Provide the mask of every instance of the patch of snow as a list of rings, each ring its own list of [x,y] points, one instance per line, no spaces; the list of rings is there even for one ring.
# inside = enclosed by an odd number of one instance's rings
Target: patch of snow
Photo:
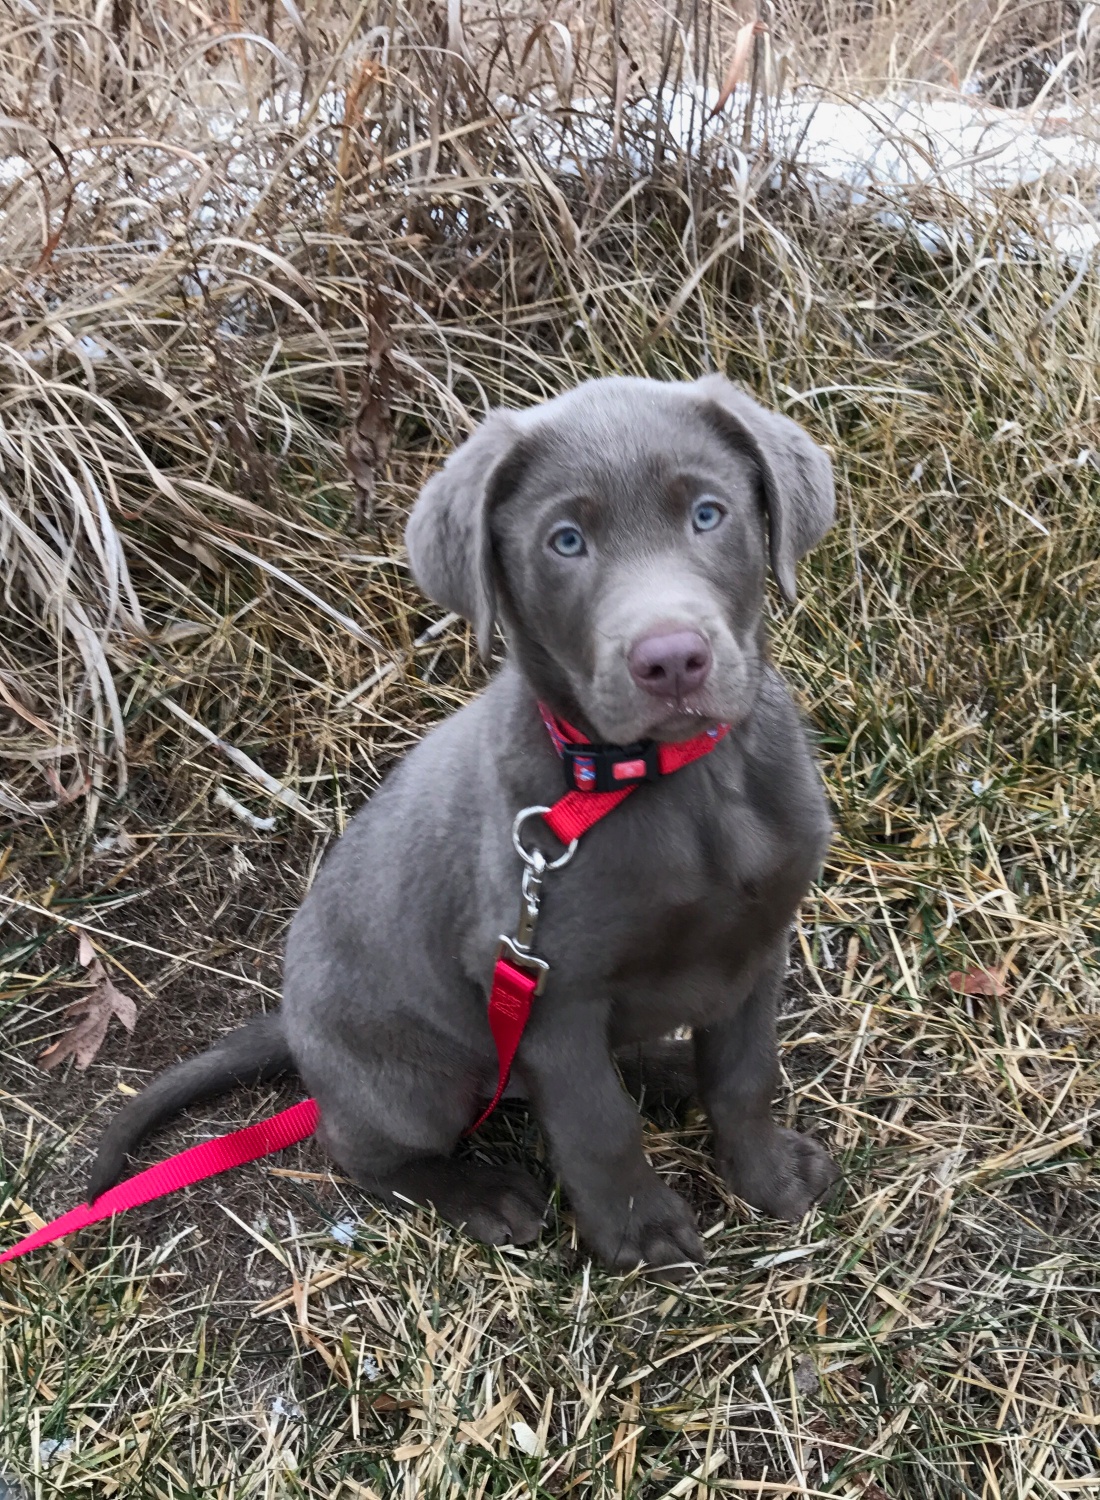
[[[537,1434],[526,1422],[518,1421],[511,1424],[511,1435],[513,1444],[525,1454],[534,1457],[542,1456],[543,1449]]]
[[[211,139],[219,143],[240,145],[239,128],[239,117],[215,114],[207,117],[206,122],[206,130]]]
[[[358,1220],[348,1217],[334,1223],[330,1228],[331,1238],[341,1245],[348,1246],[353,1245],[358,1227]]]
[[[995,109],[963,99],[875,101],[855,103],[794,98],[780,103],[777,125],[796,146],[798,159],[826,176],[855,188],[936,186],[965,200],[1032,184],[1054,170],[1096,172],[1100,162],[1097,141],[1079,129],[1068,115],[1047,118],[1046,129],[1024,112]]]
[[[304,98],[298,90],[288,89],[283,92],[266,97],[258,102],[257,117],[261,123],[273,122],[288,125],[296,125],[300,123],[306,110],[312,106],[312,100]],[[345,116],[345,92],[337,88],[329,88],[321,95],[313,111],[314,116],[330,126],[342,125]]]
[[[766,110],[759,107],[753,129],[759,143],[763,129],[775,160],[797,165],[823,196],[842,189],[851,201],[884,205],[877,216],[882,223],[913,235],[928,251],[941,254],[968,231],[906,212],[911,195],[919,189],[936,190],[975,212],[995,211],[1007,196],[1029,189],[1044,195],[1037,208],[1050,247],[1069,264],[1088,262],[1100,243],[1100,139],[1084,112],[1071,105],[1041,115],[995,108],[981,101],[970,87],[957,97],[840,100],[806,88],[768,101]],[[518,140],[540,153],[555,170],[576,174],[596,166],[613,148],[611,113],[606,101],[580,100],[567,112],[518,106],[504,96],[497,101]],[[684,87],[662,101],[660,130],[672,146],[695,156],[705,149],[714,165],[734,177],[727,191],[742,199],[748,186],[748,160],[733,136],[741,131],[740,109],[748,100],[742,84],[721,114],[715,115],[716,93]],[[659,128],[656,101],[646,98],[624,106],[619,151],[636,171],[646,171]],[[1034,243],[1021,231],[1020,244]]]
[[[38,1452],[39,1460],[43,1467],[47,1467],[70,1454],[74,1447],[74,1440],[71,1436],[59,1439],[55,1438],[48,1438],[41,1440],[38,1446]]]
[[[114,852],[125,855],[131,853],[137,846],[136,840],[124,829],[120,829],[115,833],[102,836],[95,841],[93,849],[96,854],[103,854]],[[189,1229],[181,1233],[187,1234],[193,1231]],[[174,1245],[182,1235],[170,1243]]]
[[[295,1402],[282,1396],[277,1396],[271,1401],[270,1414],[274,1419],[283,1418],[293,1421],[302,1421],[304,1414],[302,1408]]]

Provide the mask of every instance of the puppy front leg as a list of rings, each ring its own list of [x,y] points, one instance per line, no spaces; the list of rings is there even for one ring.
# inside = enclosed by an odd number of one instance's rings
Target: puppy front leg
[[[643,1263],[671,1280],[688,1274],[684,1262],[701,1262],[704,1254],[691,1209],[678,1194],[663,1184],[645,1158],[638,1113],[622,1087],[608,1048],[608,1008],[605,1003],[575,1003],[543,1010],[525,1037],[518,1062],[535,1112],[548,1142],[552,1159],[575,1213],[582,1240],[601,1260],[615,1269],[630,1270]]]
[[[769,958],[755,985],[737,1010],[726,1019],[694,1033],[698,1089],[712,1124],[718,1168],[731,1189],[748,1203],[776,1217],[797,1222],[839,1175],[834,1162],[813,1139],[777,1125],[771,1115],[771,1102],[780,1078],[775,1019],[785,966],[785,941]]]

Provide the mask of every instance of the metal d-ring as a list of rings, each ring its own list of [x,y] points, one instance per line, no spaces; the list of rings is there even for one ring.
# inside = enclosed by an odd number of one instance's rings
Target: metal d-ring
[[[526,865],[532,868],[537,868],[537,857],[543,858],[538,851],[527,851],[520,841],[520,830],[526,819],[536,815],[543,815],[551,811],[550,806],[531,806],[521,810],[516,816],[512,829],[512,842],[517,852]],[[568,863],[576,851],[579,840],[575,837],[568,845],[563,854],[553,861],[545,861],[544,870],[556,870]]]

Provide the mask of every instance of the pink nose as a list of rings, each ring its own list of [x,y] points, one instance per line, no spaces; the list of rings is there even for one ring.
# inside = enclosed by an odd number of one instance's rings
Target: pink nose
[[[679,700],[703,686],[711,670],[712,658],[710,646],[703,635],[693,630],[677,630],[669,632],[658,632],[642,637],[631,648],[628,658],[630,672],[638,686],[656,697]]]

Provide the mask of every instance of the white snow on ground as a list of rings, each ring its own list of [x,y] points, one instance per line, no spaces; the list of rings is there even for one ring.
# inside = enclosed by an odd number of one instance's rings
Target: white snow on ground
[[[774,160],[795,165],[820,192],[843,191],[850,200],[880,204],[882,221],[906,226],[932,249],[948,242],[948,230],[933,218],[912,218],[906,211],[915,190],[933,190],[962,209],[982,213],[998,209],[1010,195],[1026,190],[1053,248],[1071,263],[1089,259],[1100,243],[1100,131],[1083,111],[1073,106],[1036,112],[999,110],[966,92],[956,97],[842,100],[806,89],[767,101],[766,116],[758,103],[753,129],[755,153],[765,133]],[[613,142],[607,103],[580,100],[567,114],[519,108],[503,99],[499,108],[511,118],[513,131],[560,170],[574,173],[605,160]],[[683,89],[663,101],[664,128],[672,145],[695,152],[705,149],[711,160],[729,170],[734,186],[748,183],[750,164],[740,146],[742,112],[747,95],[744,86],[717,116],[715,92]],[[648,101],[624,106],[619,151],[637,170],[644,170],[655,129],[656,103]]]
[[[905,200],[917,189],[931,189],[953,199],[964,211],[994,211],[1014,194],[1033,199],[1031,211],[1055,251],[1070,264],[1090,260],[1100,242],[1100,140],[1084,116],[1063,110],[1035,118],[1027,112],[1002,111],[965,97],[926,101],[877,101],[857,105],[823,100],[813,106],[792,104],[780,111],[779,127],[798,140],[795,158],[826,183],[843,185],[861,199]],[[910,227],[928,248],[941,248],[948,239],[942,224],[919,216]],[[1021,234],[1021,245],[1031,238]]]
[[[807,165],[857,188],[886,183],[901,186],[934,184],[964,199],[1035,182],[1052,171],[1096,170],[1100,157],[1097,140],[1073,128],[1075,123],[1068,115],[1035,120],[1026,113],[995,109],[966,98],[925,101],[878,101],[856,104],[825,100],[784,102],[778,114],[787,138],[799,137],[798,157]]]
[[[1100,134],[1090,130],[1087,117],[1074,107],[1041,114],[997,109],[969,96],[927,100],[897,99],[838,100],[807,89],[768,101],[766,117],[758,103],[753,135],[757,147],[765,126],[774,154],[793,160],[834,181],[856,188],[935,184],[962,197],[1032,183],[1052,171],[1095,171],[1100,164]],[[502,100],[518,136],[539,143],[565,170],[576,170],[581,154],[597,160],[610,146],[607,105],[584,99],[554,123],[548,113],[517,109]],[[714,116],[715,92],[683,90],[663,101],[666,127],[673,144],[697,150],[701,141],[736,160],[742,155],[739,144],[744,87],[718,116]],[[623,109],[627,155],[641,165],[639,151],[628,142],[642,131],[653,133],[655,105],[649,100]]]
[[[740,147],[746,88],[743,84],[717,115],[715,92],[683,87],[661,98],[628,102],[622,107],[617,151],[639,173],[651,163],[659,108],[668,142],[719,167],[718,188],[730,198],[731,217],[744,202],[762,146],[776,163],[795,167],[826,209],[832,194],[871,205],[881,222],[911,234],[932,251],[972,237],[965,218],[995,215],[1011,197],[1020,198],[1029,226],[1013,232],[1019,251],[1033,253],[1038,236],[1070,265],[1088,265],[1100,245],[1100,128],[1075,104],[1020,111],[997,110],[967,88],[955,96],[842,99],[807,87],[756,103],[751,160]],[[255,113],[192,110],[187,128],[207,144],[199,153],[220,164],[216,180],[192,199],[203,165],[166,149],[140,190],[162,221],[142,227],[159,249],[188,214],[189,243],[196,248],[218,235],[230,234],[262,195],[270,168],[287,147],[283,132],[302,118],[302,99],[293,89],[260,102]],[[578,100],[568,111],[501,98],[497,107],[516,137],[560,173],[598,170],[612,149],[611,104],[606,100]],[[92,204],[118,193],[127,204],[116,225],[122,241],[142,216],[122,177],[114,182],[99,149],[74,140],[66,154],[77,201]],[[10,213],[25,213],[36,176],[28,156],[0,156],[0,182]],[[331,88],[307,111],[316,130],[314,151],[331,155],[333,130],[344,117],[343,93]],[[312,170],[290,171],[301,194],[300,213],[322,188]]]

